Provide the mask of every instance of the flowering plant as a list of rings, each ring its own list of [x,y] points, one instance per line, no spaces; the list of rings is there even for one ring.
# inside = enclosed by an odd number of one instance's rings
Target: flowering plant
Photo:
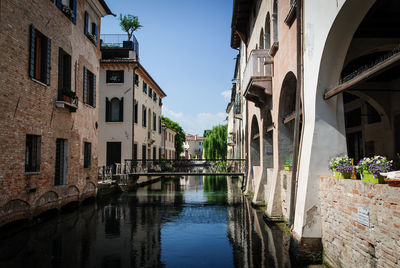
[[[386,157],[378,156],[374,156],[373,158],[365,157],[359,161],[358,166],[357,164],[356,169],[360,174],[364,171],[370,172],[371,173],[375,176],[376,176],[383,172],[387,172],[390,171],[392,166],[393,162],[392,160],[388,161]]]
[[[353,169],[352,163],[351,159],[347,156],[342,156],[338,157],[335,157],[331,159],[330,164],[329,166],[332,171],[343,172],[351,172]]]

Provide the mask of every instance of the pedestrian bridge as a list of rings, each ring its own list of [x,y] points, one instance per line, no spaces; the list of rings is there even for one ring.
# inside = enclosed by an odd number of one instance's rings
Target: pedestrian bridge
[[[245,163],[244,159],[174,159],[148,160],[142,159],[128,159],[123,163],[119,163],[109,166],[99,167],[99,179],[102,180],[120,175],[137,176],[171,176],[169,177],[178,176],[244,176],[244,171]]]

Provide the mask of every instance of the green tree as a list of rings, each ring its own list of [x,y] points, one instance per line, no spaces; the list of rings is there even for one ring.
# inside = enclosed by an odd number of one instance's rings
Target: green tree
[[[138,17],[130,14],[122,16],[122,14],[120,14],[120,25],[123,31],[127,32],[128,36],[128,41],[130,41],[134,31],[143,27],[139,22]]]
[[[167,127],[172,129],[176,132],[175,139],[176,158],[179,158],[179,156],[183,151],[183,144],[185,140],[185,135],[183,130],[181,126],[177,123],[168,118],[169,117],[162,116],[162,123],[164,123]]]
[[[207,131],[205,134],[206,134],[206,138],[204,141],[203,146],[204,154],[206,159],[225,159],[227,154],[227,125],[219,125],[213,127],[212,130]]]

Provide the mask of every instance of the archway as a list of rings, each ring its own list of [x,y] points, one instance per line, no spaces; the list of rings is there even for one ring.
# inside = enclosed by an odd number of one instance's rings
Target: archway
[[[265,20],[265,28],[264,26],[265,32],[265,49],[270,49],[271,45],[271,33],[270,18],[270,14],[268,13]]]
[[[272,16],[273,28],[273,42],[278,42],[278,0],[273,0],[273,12]]]
[[[265,30],[261,29],[259,40],[259,49],[265,49],[265,45],[264,40],[265,42],[264,37],[265,39],[264,35],[264,31]]]
[[[256,166],[260,166],[260,156],[261,158],[260,151],[260,140],[259,125],[256,116],[254,115],[252,119],[251,126],[250,154],[251,165],[252,167]]]
[[[283,81],[281,90],[280,94],[279,105],[278,136],[279,156],[279,168],[282,170],[286,159],[292,159],[293,155],[294,141],[295,115],[296,93],[297,81],[296,77],[293,72],[288,72]]]

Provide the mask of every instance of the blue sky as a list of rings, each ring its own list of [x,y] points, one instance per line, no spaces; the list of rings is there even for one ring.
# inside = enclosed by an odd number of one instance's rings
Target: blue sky
[[[118,17],[108,16],[102,19],[101,34],[124,33],[119,26],[119,13],[137,15],[143,27],[135,32],[140,48],[140,62],[157,82],[167,95],[163,102],[163,114],[180,124],[187,133],[202,135],[204,130],[219,124],[225,124],[226,115],[225,110],[229,101],[235,62],[237,52],[230,47],[230,29],[233,1],[230,0],[105,0],[110,8]]]

